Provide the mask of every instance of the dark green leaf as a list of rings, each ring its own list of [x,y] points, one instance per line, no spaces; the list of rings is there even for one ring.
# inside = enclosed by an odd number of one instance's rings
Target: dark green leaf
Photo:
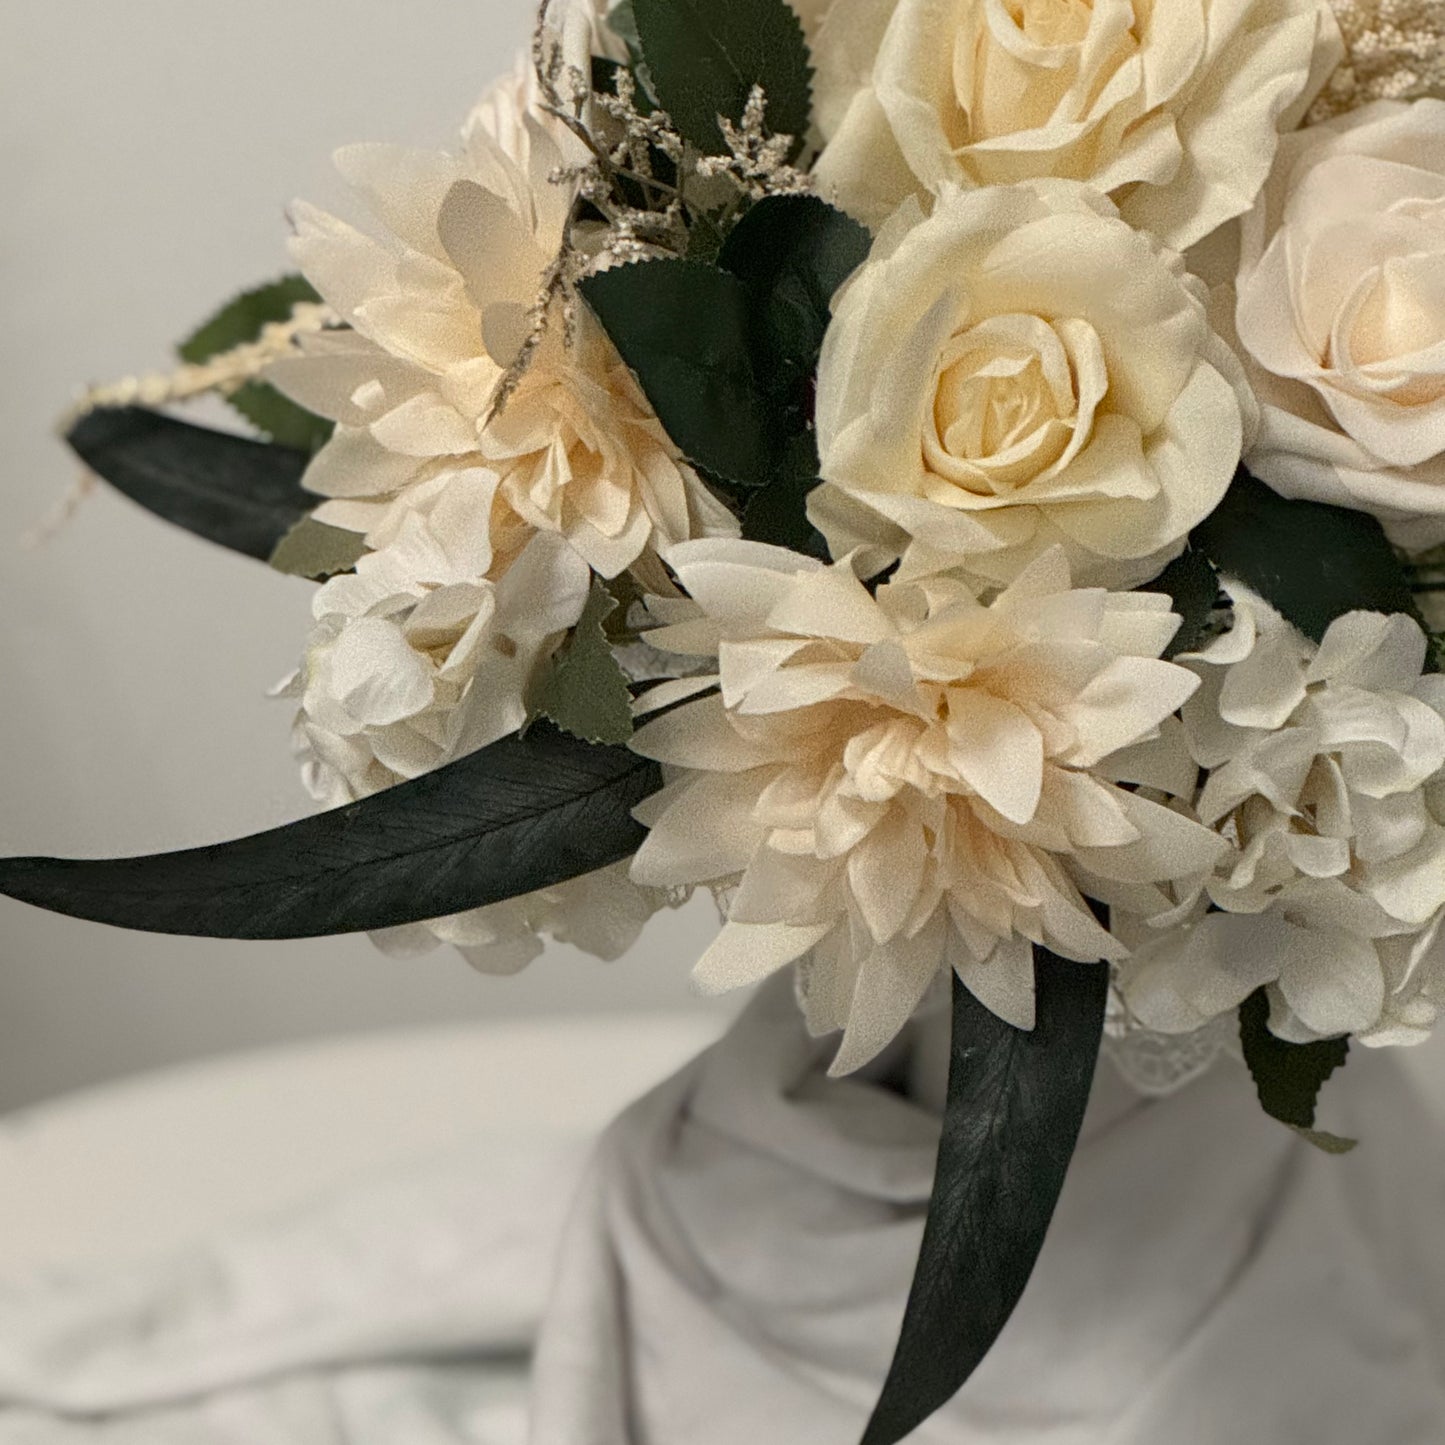
[[[742,536],[748,540],[780,546],[825,561],[832,561],[826,541],[808,518],[806,508],[808,496],[818,483],[817,477],[784,477],[751,494],[742,521]]]
[[[307,453],[201,428],[138,407],[89,412],[73,425],[66,440],[95,474],[153,513],[203,538],[260,560],[268,561],[277,545],[320,500],[300,485],[310,460]]]
[[[780,455],[777,470],[769,484],[749,494],[742,520],[742,532],[745,539],[778,545],[827,561],[831,560],[826,541],[813,525],[807,513],[808,498],[818,483],[819,461],[815,433],[809,429],[791,437]]]
[[[707,154],[727,153],[718,117],[739,122],[754,85],[762,85],[767,97],[767,128],[772,134],[793,136],[800,150],[810,126],[812,73],[801,23],[783,0],[631,0],[631,18],[646,66],[652,94],[671,117],[682,136]]]
[[[351,571],[368,550],[364,537],[357,533],[331,526],[309,516],[304,518],[280,540],[268,561],[273,568],[285,574],[318,581]]]
[[[1259,989],[1241,1005],[1239,1012],[1241,1042],[1245,1061],[1254,1080],[1261,1105],[1270,1116],[1291,1127],[1326,1152],[1343,1153],[1354,1147],[1354,1142],[1314,1130],[1318,1097],[1323,1084],[1347,1061],[1349,1041],[1343,1038],[1298,1045],[1279,1040],[1268,1028],[1270,1006],[1267,990]]]
[[[689,459],[727,480],[747,486],[764,485],[771,477],[780,441],[781,419],[756,371],[750,341],[750,299],[747,287],[736,277],[702,263],[677,259],[663,259],[616,267],[583,280],[580,289],[636,377],[669,435]]]
[[[532,707],[533,715],[548,718],[562,730],[590,743],[624,744],[634,732],[629,684],[615,657],[608,637],[607,624],[619,604],[603,583],[594,579],[587,605],[569,640],[554,658],[537,688]]]
[[[937,1171],[921,1251],[894,1360],[862,1445],[895,1445],[949,1400],[983,1359],[1019,1301],[1043,1243],[1078,1137],[1099,1052],[1108,986],[1108,967],[1068,962],[1037,948],[1037,1023],[1029,1033],[1003,1023],[954,978],[951,1064]]]
[[[1173,610],[1183,618],[1179,629],[1163,656],[1168,659],[1197,648],[1207,637],[1211,617],[1220,594],[1217,572],[1207,557],[1192,546],[1168,566],[1160,576],[1139,590],[1166,594],[1173,600]]]
[[[182,360],[197,365],[225,352],[257,340],[267,325],[288,320],[297,304],[320,302],[321,298],[303,276],[293,275],[239,296],[177,348]],[[232,407],[276,443],[309,452],[319,449],[330,437],[335,424],[303,409],[268,384],[251,381],[227,398]]]
[[[771,196],[758,202],[731,231],[718,257],[718,264],[747,283],[767,348],[776,362],[790,363],[812,375],[831,316],[831,299],[869,254],[872,237],[866,228],[816,196]]]
[[[1377,520],[1363,513],[1302,500],[1286,500],[1241,468],[1219,508],[1194,531],[1193,542],[1221,571],[1246,583],[1312,640],[1319,642],[1334,619],[1355,609],[1419,616],[1405,571]]]
[[[523,738],[513,736],[428,775],[348,806],[236,842],[167,855],[107,861],[0,859],[0,893],[53,911],[106,924],[157,933],[247,939],[301,938],[387,928],[453,914],[545,888],[619,861],[637,849],[644,832],[631,810],[661,785],[659,767],[624,748],[594,747],[540,723]]]

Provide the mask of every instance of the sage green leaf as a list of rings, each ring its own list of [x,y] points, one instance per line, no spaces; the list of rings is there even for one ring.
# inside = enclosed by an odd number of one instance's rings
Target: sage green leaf
[[[738,277],[701,262],[669,258],[618,266],[582,280],[580,290],[638,380],[668,434],[688,459],[721,479],[744,486],[763,486],[773,474],[783,431],[779,400],[770,394],[757,369],[751,339],[751,300],[748,288]]]
[[[1342,1156],[1351,1152],[1358,1146],[1358,1141],[1318,1130],[1296,1128],[1295,1132],[1317,1149],[1324,1153],[1335,1156]]]
[[[1158,578],[1138,590],[1164,594],[1172,598],[1173,610],[1183,618],[1179,629],[1163,655],[1167,660],[1202,645],[1208,634],[1210,621],[1220,597],[1218,575],[1213,565],[1201,551],[1190,547],[1165,569]]]
[[[634,731],[628,682],[611,648],[606,625],[619,604],[602,581],[594,579],[586,607],[571,635],[551,663],[534,692],[532,714],[549,719],[565,732],[591,743],[625,744]]]
[[[539,890],[616,863],[636,851],[645,833],[631,810],[661,786],[661,769],[625,748],[592,746],[541,722],[523,737],[511,736],[432,773],[347,806],[232,843],[151,857],[98,861],[23,858],[0,860],[0,893],[55,912],[129,929],[168,934],[245,939],[292,939],[383,929],[451,915]]]
[[[1308,501],[1284,499],[1241,467],[1219,508],[1194,531],[1192,542],[1223,573],[1234,576],[1254,590],[1313,641],[1321,641],[1332,620],[1354,610],[1403,613],[1420,620],[1407,575],[1379,522],[1367,514]]]
[[[320,581],[354,570],[356,564],[369,550],[362,535],[317,521],[314,517],[305,517],[282,538],[269,558],[270,566],[284,574]]]
[[[991,1013],[955,976],[950,1070],[937,1169],[917,1266],[895,1355],[883,1391],[863,1438],[863,1445],[896,1445],[954,1396],[988,1352],[1021,1297],[1039,1253],[1075,1149],[1100,1049],[1108,989],[1107,966],[1070,962],[1036,947],[1036,1025],[1033,1031],[1018,1030]]]
[[[199,365],[215,356],[257,340],[267,325],[288,320],[297,304],[318,302],[322,299],[305,278],[295,274],[240,295],[177,347],[183,361]],[[330,438],[335,424],[303,409],[267,383],[249,382],[227,397],[229,404],[263,433],[279,444],[309,452],[317,451]]]
[[[727,149],[718,119],[739,123],[754,85],[761,85],[767,97],[766,125],[771,134],[794,137],[794,155],[806,141],[811,122],[812,69],[800,21],[784,0],[631,0],[630,20],[644,61],[651,93],[686,140],[706,154],[725,154]]]
[[[310,459],[306,453],[189,424],[142,408],[99,409],[80,418],[67,434],[68,443],[90,470],[134,501],[164,519],[206,539],[262,561],[269,560],[277,545],[320,501],[301,486]]]
[[[1297,1045],[1278,1039],[1268,1028],[1270,1006],[1267,991],[1261,988],[1244,1001],[1239,1010],[1241,1046],[1262,1106],[1270,1116],[1291,1127],[1316,1146],[1332,1153],[1346,1153],[1356,1142],[1318,1131],[1314,1128],[1318,1095],[1325,1082],[1348,1061],[1349,1039],[1342,1038]]]

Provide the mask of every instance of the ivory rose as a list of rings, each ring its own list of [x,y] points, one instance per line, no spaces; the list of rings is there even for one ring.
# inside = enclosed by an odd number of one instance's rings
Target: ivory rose
[[[1254,406],[1237,362],[1207,323],[1201,289],[1186,273],[1182,259],[1125,223],[1105,196],[1074,182],[1042,181],[987,190],[946,188],[927,220],[906,205],[877,239],[872,255],[839,296],[822,354],[818,383],[817,426],[824,484],[811,497],[810,513],[837,556],[862,545],[879,566],[902,555],[905,578],[958,568],[982,583],[1005,583],[1049,547],[1063,545],[1078,583],[1123,588],[1151,580],[1180,550],[1189,531],[1215,508],[1234,476]]]
[[[1079,886],[1080,876],[1143,884],[1205,873],[1225,849],[1218,836],[1182,815],[1096,776],[1099,763],[1115,751],[1149,737],[1198,685],[1192,673],[1158,658],[1179,624],[1165,596],[1073,588],[1062,550],[1047,552],[988,606],[956,578],[885,583],[871,596],[845,560],[830,567],[782,549],[721,539],[683,544],[667,558],[692,601],[657,604],[671,621],[648,640],[683,654],[717,657],[719,692],[668,712],[636,734],[634,748],[666,765],[667,786],[638,811],[651,830],[633,864],[634,880],[655,887],[738,882],[724,930],[697,967],[700,984],[713,992],[749,984],[805,956],[805,1007],[816,1031],[845,1030],[834,1072],[856,1069],[892,1040],[935,979],[952,969],[982,1002],[1018,1027],[1034,1023],[1032,942],[1082,962],[1123,956],[1120,943],[1096,921]]]
[[[1248,458],[1251,468],[1284,495],[1323,501],[1374,513],[1403,547],[1426,547],[1445,540],[1445,102],[1427,99],[1409,103],[1381,102],[1286,138],[1267,186],[1242,226],[1235,323],[1262,405],[1262,428]]]
[[[947,185],[988,186],[1050,176],[1086,181],[1116,197],[1126,220],[1182,250],[1248,207],[1266,176],[1280,130],[1294,125],[1343,53],[1331,10],[1318,0],[954,0],[833,0],[815,37],[817,112],[827,145],[818,165],[819,187],[874,225],[908,194],[941,194]]]
[[[1190,1031],[1235,1008],[1259,987],[1269,989],[1273,1032],[1295,1043],[1350,1033],[1368,1044],[1417,1042],[1428,1034],[1445,993],[1445,960],[1436,944],[1445,910],[1445,679],[1422,674],[1427,638],[1411,618],[1359,612],[1336,619],[1317,648],[1249,590],[1229,580],[1235,618],[1232,630],[1186,661],[1204,684],[1184,705],[1179,733],[1202,774],[1189,799],[1197,816],[1233,843],[1199,900],[1175,928],[1150,940],[1148,927],[1130,931],[1134,952],[1121,968],[1123,995],[1137,1020],[1164,1033]]]

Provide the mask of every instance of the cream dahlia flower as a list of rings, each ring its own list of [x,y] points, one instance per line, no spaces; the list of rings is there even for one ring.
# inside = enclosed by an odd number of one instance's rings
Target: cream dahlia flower
[[[947,186],[987,187],[1046,176],[1085,181],[1117,197],[1126,220],[1181,250],[1248,208],[1268,172],[1280,131],[1294,126],[1344,52],[1330,8],[1320,0],[873,0],[833,0],[815,37],[817,113],[827,146],[817,167],[820,189],[874,225],[909,194],[941,194]]]
[[[846,561],[828,567],[781,549],[740,541],[699,541],[673,549],[667,558],[692,601],[662,605],[670,624],[649,635],[658,647],[716,659],[720,692],[678,708],[643,727],[633,745],[668,766],[668,785],[638,811],[651,830],[633,864],[633,878],[654,887],[737,883],[727,924],[697,968],[702,987],[719,991],[745,985],[809,954],[805,997],[812,1027],[845,1030],[834,1072],[856,1069],[890,1042],[936,977],[951,968],[987,1006],[1020,1028],[1033,1025],[1033,941],[1078,961],[1121,957],[1122,945],[1097,922],[1077,884],[1079,873],[1130,881],[1182,878],[1209,870],[1225,848],[1218,836],[1177,813],[1098,778],[1093,769],[1112,752],[1149,736],[1198,686],[1192,673],[1158,658],[1179,623],[1163,596],[1073,589],[1061,550],[1042,557],[988,606],[957,579],[886,583],[871,596]]]
[[[308,488],[332,499],[317,512],[321,520],[369,535],[391,524],[417,488],[440,476],[480,467],[499,478],[498,498],[530,527],[561,534],[599,574],[616,576],[649,550],[699,534],[732,530],[732,521],[678,454],[604,332],[586,310],[578,307],[570,345],[558,304],[521,380],[497,415],[510,370],[535,333],[538,297],[562,246],[576,188],[554,175],[579,159],[572,137],[519,106],[526,88],[512,78],[477,110],[455,155],[375,145],[344,149],[336,162],[375,218],[378,235],[369,235],[306,204],[294,208],[293,256],[308,278],[353,330],[319,336],[269,374],[276,385],[299,403],[339,423],[334,439],[318,454],[305,478]]]
[[[862,546],[878,564],[903,555],[903,577],[957,569],[983,583],[1005,583],[1049,547],[1063,545],[1078,583],[1123,588],[1149,581],[1182,549],[1187,533],[1216,507],[1233,477],[1255,410],[1238,363],[1207,323],[1203,290],[1185,272],[1183,260],[1125,223],[1106,197],[1073,182],[1039,182],[986,190],[947,189],[927,220],[905,206],[878,238],[872,254],[837,298],[818,373],[817,424],[824,485],[810,497],[810,513],[837,556]]]
[[[1163,1032],[1187,1032],[1234,1008],[1259,987],[1269,987],[1272,1030],[1294,1043],[1352,1033],[1366,1043],[1413,1042],[1426,1036],[1445,991],[1445,960],[1435,948],[1445,901],[1445,677],[1422,675],[1427,638],[1409,617],[1359,612],[1335,620],[1317,649],[1249,590],[1230,582],[1236,619],[1232,630],[1190,659],[1203,684],[1184,707],[1182,737],[1204,773],[1193,805],[1199,818],[1229,840],[1232,850],[1206,884],[1207,914],[1200,905],[1174,929],[1138,947],[1120,971],[1125,1000],[1140,1023]]]

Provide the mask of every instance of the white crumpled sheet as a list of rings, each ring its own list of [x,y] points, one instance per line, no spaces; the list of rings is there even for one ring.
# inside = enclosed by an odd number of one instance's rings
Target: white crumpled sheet
[[[411,1445],[518,1445],[525,1438],[527,1357],[542,1309],[560,1227],[583,1163],[585,1144],[548,1140],[531,1145],[489,1139],[489,1148],[358,1183],[291,1215],[248,1227],[175,1260],[106,1276],[0,1282],[0,1445]]]
[[[1260,1116],[1246,1077],[1224,1066],[1169,1101],[1135,1100],[1103,1069],[1052,1234],[1017,1315],[969,1387],[913,1439],[975,1445],[1441,1445],[1445,1425],[1445,1150],[1392,1059],[1359,1053],[1329,1093],[1328,1124],[1364,1138],[1353,1157],[1327,1158]],[[826,1081],[830,1044],[808,1041],[785,988],[766,988],[728,1038],[625,1114],[596,1148],[571,1213],[535,1366],[531,1445],[855,1445],[891,1353],[921,1228],[938,1123],[928,1109],[875,1080]],[[0,1445],[512,1445],[526,1438],[523,1374],[566,1205],[584,1165],[581,1148],[556,1140],[482,1157],[455,1157],[358,1187],[176,1262],[116,1279],[0,1285]]]

